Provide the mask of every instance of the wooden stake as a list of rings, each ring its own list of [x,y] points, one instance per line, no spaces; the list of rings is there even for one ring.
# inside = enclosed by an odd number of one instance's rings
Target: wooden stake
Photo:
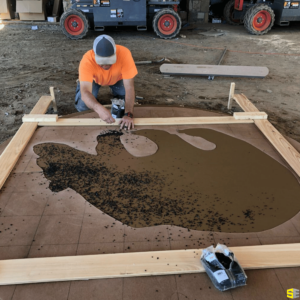
[[[52,99],[52,103],[53,111],[57,113],[57,104],[55,98],[54,87],[50,87],[50,92]]]
[[[231,83],[229,94],[228,103],[228,107],[227,105],[228,110],[231,110],[232,108],[232,101],[234,97],[235,85],[234,81],[233,83]]]

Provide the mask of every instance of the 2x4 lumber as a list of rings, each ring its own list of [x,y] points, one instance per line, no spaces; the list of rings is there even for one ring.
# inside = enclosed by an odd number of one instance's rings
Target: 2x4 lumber
[[[295,172],[300,178],[300,154],[280,133],[268,120],[255,120],[254,122],[255,124],[270,142],[286,161]]]
[[[289,165],[296,173],[300,178],[300,154],[280,133],[268,120],[254,120],[255,125],[256,125],[269,141],[280,154],[286,161]],[[242,95],[235,95],[234,98],[241,107],[245,112],[259,112],[258,110],[245,95],[241,94]]]
[[[234,118],[238,120],[245,120],[249,119],[256,120],[263,119],[267,119],[268,115],[264,112],[237,112],[233,114]]]
[[[38,101],[30,113],[31,114],[45,114],[47,111],[49,106],[50,106],[52,99],[52,97],[50,96],[42,96]]]
[[[181,250],[149,252],[129,253],[94,255],[61,257],[41,258],[6,260],[0,261],[0,285],[4,285],[34,283],[81,280],[127,277],[180,274],[184,274],[205,272],[200,260],[202,249],[196,249],[194,250]],[[278,245],[268,245],[237,247],[230,248],[235,254],[241,265],[245,269],[259,269],[270,268],[293,267],[300,266],[300,244],[282,244]]]
[[[239,77],[262,78],[266,77],[270,71],[267,67],[247,66],[239,66],[217,65],[206,65],[184,64],[162,64],[160,68],[161,73],[165,74],[174,75],[186,75],[209,76],[222,76]]]
[[[57,122],[58,118],[58,115],[54,115],[36,114],[31,114],[27,115],[24,115],[22,119],[23,123],[34,122]]]
[[[34,133],[39,123],[35,122],[33,123],[28,123],[22,124],[17,132],[3,152],[0,157],[0,190],[4,184],[10,173],[14,167],[23,151]],[[31,113],[36,114],[42,114],[46,112],[48,108],[51,103],[52,99],[50,96],[42,96],[34,107]]]
[[[245,112],[259,112],[259,111],[252,103],[244,94],[235,94],[233,98]]]
[[[146,126],[153,125],[185,125],[218,124],[232,124],[249,123],[253,123],[253,120],[237,120],[233,117],[228,117],[184,117],[162,118],[134,118],[134,125]],[[49,122],[39,122],[38,125],[41,126],[118,126],[120,119],[116,119],[116,123],[108,124],[100,119],[87,119],[79,118],[81,119],[69,118],[59,118],[57,122],[53,123]]]

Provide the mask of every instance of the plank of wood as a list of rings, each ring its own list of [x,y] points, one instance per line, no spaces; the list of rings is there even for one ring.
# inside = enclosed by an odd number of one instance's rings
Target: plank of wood
[[[38,123],[37,122],[33,123],[28,123],[22,124],[18,131],[7,146],[3,152],[0,157],[0,190],[4,184],[10,173],[14,167],[23,151],[34,133],[37,127]],[[42,96],[31,112],[35,114],[42,114],[46,112],[52,100],[51,96]]]
[[[300,154],[280,133],[268,120],[254,120],[255,125],[256,125],[269,141],[281,155],[295,172],[300,177]],[[253,112],[258,113],[259,111],[251,102],[246,96],[242,94],[238,95],[234,95],[234,99],[241,107],[245,112]]]
[[[234,99],[245,112],[259,112],[259,111],[252,103],[244,94],[235,94],[234,97]]]
[[[134,126],[138,125],[142,126],[149,125],[180,125],[219,124],[234,124],[249,123],[253,123],[253,120],[237,120],[233,117],[223,117],[184,117],[162,118],[134,118]],[[85,119],[65,118],[59,118],[56,123],[46,122],[39,122],[38,125],[41,126],[118,126],[120,119],[116,119],[116,123],[108,124],[100,119],[91,119],[89,118]]]
[[[300,178],[300,153],[289,143],[271,123],[267,120],[254,120],[254,123],[271,143],[286,161],[295,172]]]
[[[52,98],[51,96],[42,96],[38,101],[30,113],[31,114],[42,114],[46,113],[50,104],[51,104]]]
[[[268,115],[264,112],[237,112],[233,114],[234,118],[238,120],[245,120],[249,119],[256,120],[263,119],[267,119]]]
[[[179,274],[184,274],[206,272],[200,262],[202,249],[195,249],[193,250],[180,250],[149,252],[129,253],[57,257],[8,260],[0,261],[0,285],[35,283],[77,280],[83,280],[109,278],[144,276]],[[282,244],[278,245],[268,245],[237,247],[230,247],[244,269],[257,269],[270,268],[293,267],[300,266],[300,244]]]
[[[183,64],[162,64],[160,68],[161,73],[165,74],[174,75],[187,75],[210,76],[222,76],[239,77],[262,78],[266,77],[270,71],[267,67],[245,66],[239,66],[217,65],[205,65]]]
[[[27,114],[29,115],[24,115],[22,119],[23,123],[34,122],[57,122],[58,118],[58,115],[54,115],[36,114]]]

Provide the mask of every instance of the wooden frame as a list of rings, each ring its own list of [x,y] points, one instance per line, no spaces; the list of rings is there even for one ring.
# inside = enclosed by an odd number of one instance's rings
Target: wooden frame
[[[0,285],[61,281],[74,280],[159,275],[194,273],[205,272],[200,263],[201,249],[190,250],[166,251],[119,254],[97,255],[9,260],[0,261]],[[232,82],[229,95],[228,108],[232,108],[232,100],[236,101],[244,111],[243,113],[234,113],[233,117],[204,117],[182,118],[145,118],[135,119],[135,125],[179,125],[202,124],[229,124],[254,123],[300,177],[300,155],[296,150],[271,124],[267,119],[267,114],[261,112],[242,94],[234,94],[235,84]],[[44,115],[51,103],[55,111],[57,111],[53,88],[50,88],[51,96],[45,96],[41,97],[29,115],[23,116],[24,123],[7,146],[0,157],[0,190],[38,126],[109,126],[100,119],[84,119],[60,118],[56,115]],[[235,247],[230,247],[245,269],[290,267],[300,266],[300,244]],[[118,122],[109,125],[118,126]]]

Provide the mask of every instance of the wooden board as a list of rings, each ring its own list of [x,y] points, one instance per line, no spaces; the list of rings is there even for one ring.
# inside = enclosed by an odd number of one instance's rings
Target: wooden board
[[[296,173],[300,178],[300,154],[278,131],[268,120],[254,120],[255,124],[276,149],[285,160]],[[234,99],[241,107],[245,112],[251,112],[258,113],[259,111],[251,102],[245,95],[242,94],[238,95],[234,95]]]
[[[237,120],[233,117],[223,117],[183,117],[161,118],[134,118],[134,126],[138,125],[142,126],[149,125],[179,125],[212,124],[234,124],[249,123],[253,123],[253,120]],[[120,119],[116,119],[116,122],[112,124],[108,124],[100,119],[87,119],[79,118],[81,119],[69,118],[59,118],[56,123],[46,122],[39,122],[38,125],[41,126],[119,126]]]
[[[22,124],[17,132],[3,152],[0,157],[0,189],[1,189],[9,175],[29,141],[36,129],[38,124],[37,122],[33,123],[28,123]],[[46,112],[52,100],[51,96],[42,96],[31,112],[35,114],[42,114]]]
[[[238,120],[245,120],[249,119],[256,120],[263,119],[267,119],[268,115],[264,112],[237,112],[233,114],[234,118]]]
[[[52,98],[51,96],[42,96],[36,104],[30,113],[31,114],[42,114],[46,113],[50,104],[51,104]]]
[[[162,64],[160,68],[161,73],[165,74],[180,75],[187,75],[210,76],[221,76],[240,77],[263,78],[267,76],[270,70],[266,67],[244,66],[239,66],[217,65],[205,65],[183,64]]]
[[[233,98],[245,112],[259,112],[259,111],[252,103],[244,94],[235,94]]]
[[[22,120],[24,123],[33,122],[57,122],[58,118],[58,115],[54,115],[36,114],[30,114],[28,115],[24,115],[22,119]]]
[[[129,253],[94,255],[61,257],[41,258],[6,260],[0,261],[0,285],[20,284],[63,281],[126,277],[180,274],[199,273],[204,271],[200,261],[202,249],[196,249],[194,250],[181,250],[149,252]],[[276,268],[287,267],[295,267],[300,266],[300,244],[283,244],[279,245],[270,245],[235,247],[230,247],[236,256],[243,268],[248,269]]]
[[[280,133],[268,120],[255,120],[254,123],[271,143],[286,161],[295,172],[300,178],[300,154]],[[300,257],[300,252],[299,255]]]

